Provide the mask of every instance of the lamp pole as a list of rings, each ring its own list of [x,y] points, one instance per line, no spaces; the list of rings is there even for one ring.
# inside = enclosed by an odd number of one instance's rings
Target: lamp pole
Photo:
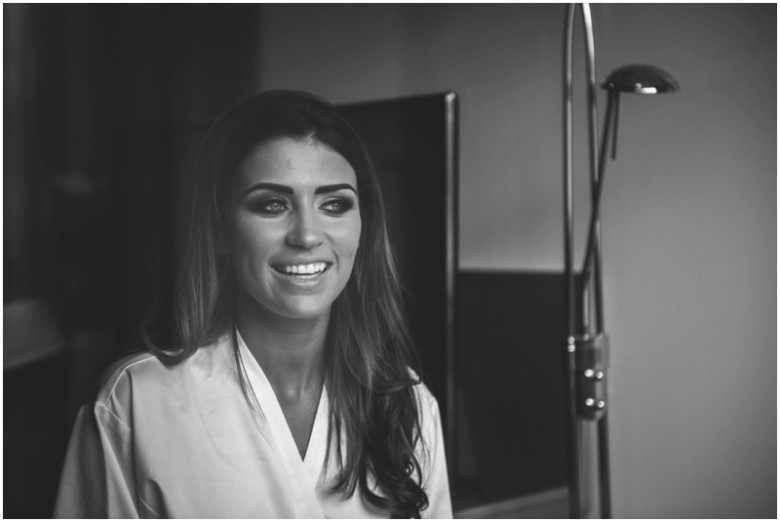
[[[661,69],[647,65],[628,65],[615,70],[600,83],[608,92],[606,112],[600,146],[597,137],[597,107],[595,69],[595,46],[589,5],[584,3],[581,10],[586,49],[586,63],[588,102],[588,143],[590,156],[591,202],[587,241],[579,289],[576,283],[573,261],[574,255],[572,165],[572,40],[576,4],[569,4],[566,11],[564,75],[564,254],[566,297],[566,325],[565,354],[568,395],[568,434],[570,505],[570,518],[581,518],[583,514],[583,491],[589,492],[590,469],[585,469],[583,426],[594,421],[597,435],[599,516],[611,519],[611,500],[607,400],[607,370],[609,363],[609,344],[604,325],[600,210],[607,157],[607,146],[611,141],[613,160],[615,156],[619,100],[620,93],[655,94],[679,90],[679,85],[673,77]]]
[[[596,414],[605,401],[588,395],[589,406],[585,407],[581,399],[583,384],[593,385],[598,382],[592,379],[585,381],[580,368],[584,362],[583,355],[591,355],[592,350],[586,350],[582,342],[589,337],[578,332],[577,302],[583,307],[584,317],[589,317],[590,299],[583,298],[590,295],[587,284],[583,279],[582,290],[577,290],[573,262],[574,256],[572,166],[572,114],[573,70],[572,57],[574,21],[577,4],[569,4],[566,11],[564,73],[564,212],[566,311],[567,334],[565,344],[568,397],[568,442],[570,518],[582,518],[583,481],[583,428],[581,421],[582,413]],[[589,4],[585,3],[580,10],[585,42],[586,58],[589,139],[588,144],[592,191],[592,197],[596,195],[598,184],[597,172],[598,154],[597,126],[598,122],[595,71],[595,45]],[[596,220],[594,245],[592,249],[596,258],[595,279],[600,284],[600,248],[598,218]],[[597,302],[602,301],[597,290]]]

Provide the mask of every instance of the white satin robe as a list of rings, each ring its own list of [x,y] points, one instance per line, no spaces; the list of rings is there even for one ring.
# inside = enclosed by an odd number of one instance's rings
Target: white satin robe
[[[329,404],[327,390],[323,389],[305,458],[301,457],[269,381],[239,335],[239,349],[251,389],[257,399],[262,414],[252,410],[241,389],[229,335],[216,344],[202,348],[181,364],[166,366],[151,354],[138,354],[121,360],[109,373],[96,401],[80,409],[69,446],[55,509],[55,517],[68,518],[387,518],[387,514],[376,510],[363,500],[358,489],[350,499],[328,493],[328,483],[336,474],[335,460],[325,467]],[[417,453],[422,465],[430,507],[422,513],[425,518],[452,518],[452,513],[438,404],[424,385],[416,386],[426,451]]]

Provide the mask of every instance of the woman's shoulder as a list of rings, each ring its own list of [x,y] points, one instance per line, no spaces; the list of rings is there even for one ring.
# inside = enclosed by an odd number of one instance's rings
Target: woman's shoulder
[[[133,352],[126,354],[115,361],[104,371],[101,381],[100,387],[97,398],[97,403],[106,403],[110,401],[119,385],[125,381],[130,381],[150,375],[159,373],[163,370],[164,365],[157,356],[146,350],[138,350]]]
[[[198,373],[216,364],[224,364],[226,347],[222,339],[212,344],[200,347],[192,356],[176,363],[168,362],[147,350],[139,350],[122,356],[107,368],[103,375],[96,400],[98,404],[105,405],[129,402],[134,395],[142,394],[149,395],[168,389],[176,389],[177,385],[197,377]]]

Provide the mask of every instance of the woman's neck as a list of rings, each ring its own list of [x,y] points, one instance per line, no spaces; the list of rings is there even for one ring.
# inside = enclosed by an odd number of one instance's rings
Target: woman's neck
[[[248,348],[260,365],[280,399],[294,401],[313,393],[318,395],[323,383],[324,369],[324,353],[328,322],[328,316],[305,320],[291,319],[275,316],[263,309],[250,296],[243,296],[238,300],[236,312],[236,325]]]

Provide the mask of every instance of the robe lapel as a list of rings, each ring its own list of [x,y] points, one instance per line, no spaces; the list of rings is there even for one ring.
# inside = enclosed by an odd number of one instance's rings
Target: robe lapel
[[[328,436],[329,408],[329,403],[327,389],[324,385],[323,387],[319,403],[308,445],[303,464],[310,482],[312,490],[315,490],[320,480],[324,478],[322,475],[324,470]]]
[[[327,411],[323,420],[323,404],[327,403],[325,390],[323,389],[308,446],[305,460],[301,460],[293,437],[272,387],[262,369],[239,334],[236,330],[238,340],[240,355],[244,365],[251,388],[266,419],[280,462],[284,466],[289,482],[290,493],[295,502],[298,518],[325,518],[315,490],[323,464],[325,440],[322,436],[327,436]],[[324,420],[325,428],[321,427]]]

